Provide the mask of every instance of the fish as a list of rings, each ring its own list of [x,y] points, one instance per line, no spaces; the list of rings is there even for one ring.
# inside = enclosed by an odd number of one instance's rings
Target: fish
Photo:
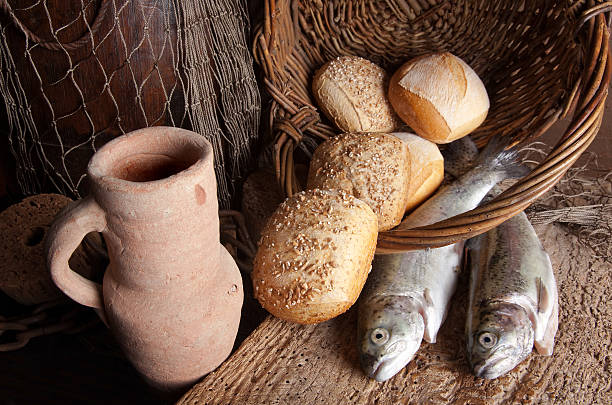
[[[558,328],[558,315],[559,311],[557,287],[551,262],[526,215],[521,212],[495,228],[468,241],[468,265],[470,269],[470,280],[469,301],[466,325],[467,354],[473,371],[476,376],[488,379],[494,379],[506,374],[524,360],[532,351],[534,345],[539,354],[551,356],[554,346],[554,337]]]
[[[444,173],[449,174],[452,178],[456,179],[469,170],[474,167],[475,163],[478,158],[479,154],[478,148],[471,138],[466,136],[450,143],[441,152],[443,156],[444,168]]]
[[[381,382],[391,378],[408,364],[419,348],[423,339],[434,344],[438,331],[446,316],[450,300],[454,292],[461,269],[464,246],[464,241],[443,247],[388,254],[375,254],[371,270],[358,303],[358,347],[362,369],[370,377]],[[517,162],[516,150],[504,150],[505,146],[500,137],[494,137],[480,155],[472,167],[454,181],[444,186],[403,220],[397,229],[408,229],[431,224],[468,211],[476,207],[495,184],[507,178],[522,177],[527,170]]]

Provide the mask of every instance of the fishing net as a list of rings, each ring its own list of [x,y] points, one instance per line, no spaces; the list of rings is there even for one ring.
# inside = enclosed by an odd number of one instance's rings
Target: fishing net
[[[0,0],[0,92],[6,108],[6,122],[2,130],[8,138],[8,146],[15,159],[17,181],[24,195],[53,190],[77,199],[86,192],[85,171],[88,160],[95,151],[110,139],[135,129],[148,126],[167,125],[191,129],[210,140],[214,149],[219,198],[222,207],[229,207],[236,186],[251,162],[251,153],[255,150],[261,104],[247,40],[249,26],[245,0],[34,0],[28,1]]]
[[[533,225],[547,224],[555,222],[566,225],[568,230],[578,237],[579,241],[593,249],[596,257],[611,262],[612,258],[612,170],[600,166],[596,154],[592,152],[586,152],[574,167],[570,168],[566,174],[556,186],[525,211]],[[540,142],[536,142],[524,149],[526,162],[536,163],[544,159],[550,151],[550,147]]]

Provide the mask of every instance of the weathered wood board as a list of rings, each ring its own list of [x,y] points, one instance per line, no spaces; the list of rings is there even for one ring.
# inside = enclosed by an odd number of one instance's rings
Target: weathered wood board
[[[367,378],[360,369],[356,347],[356,313],[354,309],[335,319],[315,326],[300,326],[269,317],[260,326],[222,366],[194,387],[180,400],[180,404],[371,404],[420,403],[492,404],[523,403],[612,404],[612,364],[611,360],[612,304],[610,288],[612,264],[608,261],[594,259],[590,249],[580,244],[574,236],[566,233],[562,227],[550,225],[536,229],[552,259],[558,283],[560,299],[560,325],[553,357],[542,357],[534,353],[508,375],[492,381],[476,378],[469,371],[465,354],[464,327],[467,299],[467,275],[463,275],[459,288],[453,299],[448,319],[441,330],[436,344],[423,343],[415,359],[397,375],[385,383],[378,383]]]

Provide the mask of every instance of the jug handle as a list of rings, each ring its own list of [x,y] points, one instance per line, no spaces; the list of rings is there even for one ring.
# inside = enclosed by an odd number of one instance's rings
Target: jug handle
[[[69,265],[69,259],[88,232],[103,232],[107,227],[105,213],[92,196],[89,196],[72,204],[58,214],[50,228],[46,238],[45,247],[48,267],[51,273],[51,277],[58,288],[75,301],[83,305],[95,308],[97,313],[104,319],[102,289],[101,285],[85,278],[71,269]]]

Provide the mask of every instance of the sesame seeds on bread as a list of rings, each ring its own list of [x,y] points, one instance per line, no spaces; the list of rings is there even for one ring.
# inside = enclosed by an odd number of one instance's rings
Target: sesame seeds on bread
[[[367,204],[342,191],[328,191],[315,189],[298,193],[281,204],[264,227],[255,259],[252,276],[255,296],[264,308],[277,317],[294,322],[305,324],[325,321],[345,312],[358,298],[370,268],[377,240],[377,217]]]
[[[393,135],[380,133],[343,133],[322,143],[315,151],[311,162],[308,179],[308,188],[315,188],[331,190],[342,190],[356,197],[369,205],[378,217],[379,231],[391,229],[400,223],[405,211],[409,196],[411,168],[410,154],[406,144]]]
[[[313,93],[318,105],[329,119],[333,121],[340,130],[348,132],[391,132],[399,128],[401,121],[392,108],[387,98],[388,75],[381,67],[363,58],[352,56],[341,56],[326,63],[315,74],[312,85]]]

